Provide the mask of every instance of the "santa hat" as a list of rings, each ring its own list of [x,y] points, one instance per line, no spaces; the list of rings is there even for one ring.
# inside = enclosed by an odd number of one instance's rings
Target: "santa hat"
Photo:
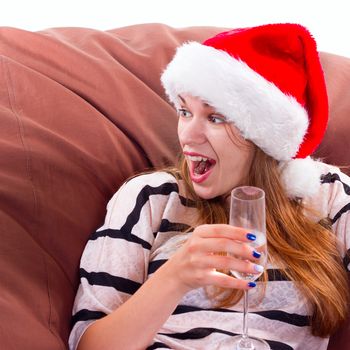
[[[314,151],[321,141],[326,128],[328,117],[328,101],[323,73],[314,39],[306,28],[297,24],[271,24],[255,27],[231,30],[219,34],[201,44],[196,42],[188,42],[179,47],[173,59],[162,74],[161,80],[170,101],[179,108],[179,94],[187,93],[199,97],[222,114],[239,129],[243,137],[253,142],[266,153],[280,162],[283,182],[290,197],[302,197],[315,193],[320,187],[320,176],[316,162],[307,157]]]

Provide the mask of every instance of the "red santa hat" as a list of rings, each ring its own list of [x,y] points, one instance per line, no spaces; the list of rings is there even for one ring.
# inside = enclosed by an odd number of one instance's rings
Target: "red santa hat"
[[[306,28],[297,24],[271,24],[255,27],[231,30],[219,34],[201,44],[196,42],[188,42],[179,47],[173,59],[162,74],[161,80],[170,101],[179,108],[179,94],[187,93],[199,97],[222,114],[238,128],[244,138],[253,142],[266,153],[281,162],[282,180],[290,197],[302,197],[315,193],[320,187],[320,176],[317,163],[308,157],[317,147],[323,138],[328,118],[328,101],[323,73],[314,39]]]

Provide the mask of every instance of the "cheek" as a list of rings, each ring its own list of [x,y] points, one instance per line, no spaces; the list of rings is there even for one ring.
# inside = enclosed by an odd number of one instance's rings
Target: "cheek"
[[[182,131],[183,129],[181,124],[179,120],[177,127],[177,134],[180,145],[182,146],[183,142],[182,144],[182,139],[181,134],[182,136]]]
[[[222,160],[222,166],[224,171],[224,175],[231,174],[235,174],[239,177],[245,177],[249,172],[251,164],[253,157],[253,150],[250,148],[242,148],[235,146],[233,148],[231,143],[231,147],[227,146],[225,151],[226,155]]]

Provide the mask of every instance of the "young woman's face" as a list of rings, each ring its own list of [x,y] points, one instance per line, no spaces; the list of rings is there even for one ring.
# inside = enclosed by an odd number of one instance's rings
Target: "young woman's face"
[[[219,114],[210,106],[203,102],[199,98],[184,94],[179,97],[182,105],[178,111],[179,118],[178,127],[178,137],[189,169],[190,175],[196,194],[203,199],[209,199],[221,195],[226,195],[235,187],[241,184],[247,176],[252,162],[254,151],[254,146],[249,142],[243,139],[238,130],[235,126],[225,121],[225,117]]]

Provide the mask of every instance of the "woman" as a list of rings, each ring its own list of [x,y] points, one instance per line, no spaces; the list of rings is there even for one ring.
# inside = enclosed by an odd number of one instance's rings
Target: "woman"
[[[250,334],[265,339],[273,349],[326,349],[329,337],[346,317],[348,300],[347,279],[343,261],[350,246],[349,232],[350,179],[336,168],[313,160],[309,156],[321,141],[327,122],[327,97],[323,75],[313,38],[304,27],[292,24],[276,24],[224,32],[202,43],[189,43],[182,45],[162,75],[162,83],[179,116],[178,135],[183,154],[177,168],[140,175],[126,182],[109,202],[105,223],[89,240],[81,260],[81,282],[76,298],[73,313],[74,326],[70,338],[70,349],[232,349],[231,336],[242,331],[242,290],[250,289],[250,305],[249,324]],[[229,192],[239,185],[254,185],[265,190],[267,202],[267,235],[269,251],[269,264],[263,282],[253,283],[236,279],[225,271],[233,270],[249,273],[260,273],[259,255],[247,244],[257,236],[243,228],[228,226]]]

